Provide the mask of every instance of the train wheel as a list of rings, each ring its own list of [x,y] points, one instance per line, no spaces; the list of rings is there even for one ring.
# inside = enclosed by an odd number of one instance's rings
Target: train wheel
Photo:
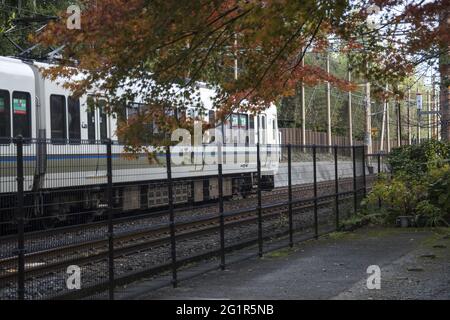
[[[42,219],[41,222],[44,229],[50,229],[54,228],[57,224],[58,223],[58,219],[54,216],[48,216],[48,215],[41,218]]]
[[[63,222],[67,221],[68,211],[68,207],[61,202],[59,198],[55,198],[52,204],[48,205],[46,209],[42,218],[42,224],[45,229],[50,229],[55,227],[59,224]]]

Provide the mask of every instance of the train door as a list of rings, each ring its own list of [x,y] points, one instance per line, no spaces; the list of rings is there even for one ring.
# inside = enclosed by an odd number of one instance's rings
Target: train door
[[[104,140],[108,138],[108,119],[107,115],[105,111],[106,101],[104,100],[99,100],[98,115],[97,113],[98,119],[98,123],[99,123],[98,127],[99,133],[98,131],[98,136],[100,140]]]
[[[257,120],[257,132],[258,142],[262,145],[268,144],[267,143],[267,119],[265,114],[262,114],[258,116]]]
[[[105,111],[106,101],[101,99],[96,102],[92,100],[88,102],[87,119],[88,125],[87,123],[88,133],[88,139],[91,143],[97,140],[104,140],[109,137],[108,132],[108,117]],[[91,103],[95,103],[95,104],[89,107]],[[91,97],[87,100],[92,99]]]
[[[248,115],[246,114],[238,114],[233,113],[231,116],[231,125],[230,127],[233,139],[232,142],[235,144],[241,145],[245,145],[249,143],[248,130]]]

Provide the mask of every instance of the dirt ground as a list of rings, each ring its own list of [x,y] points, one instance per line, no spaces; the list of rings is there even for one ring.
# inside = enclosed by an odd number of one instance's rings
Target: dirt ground
[[[441,299],[450,300],[450,228],[431,229],[372,228],[368,227],[351,232],[333,233],[318,240],[312,240],[295,245],[293,249],[287,248],[265,254],[263,258],[254,257],[231,265],[224,271],[217,270],[180,282],[179,288],[165,287],[144,293],[134,298],[143,299],[319,299]],[[377,265],[380,269],[380,289],[368,289],[367,284],[368,277],[367,268],[372,265]]]

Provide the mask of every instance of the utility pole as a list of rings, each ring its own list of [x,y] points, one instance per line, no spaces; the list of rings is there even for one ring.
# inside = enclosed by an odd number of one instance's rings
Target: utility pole
[[[435,84],[435,73],[433,73],[432,78],[432,94],[431,98],[432,110],[433,112],[437,111],[436,99]],[[432,137],[438,140],[438,124],[437,126],[438,116],[435,114],[433,114],[432,117]]]
[[[234,43],[235,51],[234,68],[234,79],[237,80],[238,80],[238,48],[237,35],[235,32],[234,38],[235,36]]]
[[[450,82],[450,53],[449,55],[450,44],[447,42],[441,44],[440,49],[443,54],[440,55],[439,62],[439,69],[441,78],[440,85],[440,98],[439,107],[441,119],[441,139],[448,142],[450,141],[450,110],[449,106],[450,98],[449,94]],[[444,27],[440,30],[450,30],[450,21],[449,12],[448,8],[441,13],[440,20],[440,25]]]
[[[411,145],[411,127],[410,110],[410,101],[411,95],[410,88],[408,88],[407,99],[407,105],[406,103],[407,111],[407,131],[408,141],[408,145]]]
[[[383,98],[383,106],[382,123],[381,134],[380,147],[380,151],[384,151],[385,130],[386,118],[386,113],[387,99],[385,98]],[[387,90],[387,85],[386,88]]]
[[[401,105],[399,100],[398,97],[396,101],[397,107],[397,116],[398,114],[397,121],[397,141],[398,141],[397,145],[398,147],[402,146],[402,134],[401,115]]]
[[[418,144],[422,143],[421,142],[421,103],[421,95],[418,91],[418,86],[416,89],[417,111],[417,136]],[[420,98],[420,103],[419,101]]]
[[[430,140],[431,138],[431,115],[432,114],[428,113],[427,116],[427,139]],[[428,89],[426,92],[426,101],[427,107],[426,109],[429,113],[430,111],[431,111],[430,96],[430,92]]]
[[[306,118],[305,113],[306,115],[305,96],[305,88],[303,80],[301,83],[301,133],[302,145],[306,145]],[[301,66],[304,67],[305,63],[305,58],[306,54],[302,56]]]
[[[352,111],[352,94],[350,90],[348,93],[348,116],[349,136],[349,142],[350,146],[353,146],[353,138]],[[350,65],[348,65],[348,81],[351,82],[351,72],[352,70]]]
[[[372,136],[371,115],[371,106],[370,87],[370,83],[367,79],[366,81],[365,88],[366,103],[365,110],[365,143],[367,146],[367,153],[370,154],[372,153]],[[366,67],[368,73],[368,65],[366,65],[367,69]]]
[[[326,85],[327,101],[327,145],[330,146],[332,145],[331,130],[331,85],[329,81],[328,80]],[[327,52],[326,61],[326,70],[329,75],[330,72],[330,56],[329,52]]]
[[[390,113],[389,102],[387,98],[386,103],[386,130],[387,148],[387,152],[390,153],[391,149],[390,129]],[[390,91],[389,90],[389,86],[387,84],[386,86],[386,92]]]

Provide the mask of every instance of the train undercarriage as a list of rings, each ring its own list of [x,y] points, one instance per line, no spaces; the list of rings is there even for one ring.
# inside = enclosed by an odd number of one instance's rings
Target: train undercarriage
[[[36,225],[36,228],[50,228],[61,225],[91,222],[98,218],[105,217],[108,211],[107,188],[105,184],[59,189],[44,189],[37,192],[24,192],[25,223]],[[115,214],[127,214],[145,211],[156,211],[168,207],[168,185],[166,180],[158,181],[141,181],[133,183],[118,183],[113,185],[113,205]],[[195,179],[173,179],[173,204],[177,207],[214,201],[219,198],[219,183],[217,175]],[[246,197],[256,190],[257,184],[257,176],[253,173],[223,175],[223,197],[227,199],[238,196]],[[14,225],[17,217],[17,194],[2,194],[1,199],[1,223]],[[261,185],[262,190],[272,190],[274,186],[273,176],[262,176]]]

